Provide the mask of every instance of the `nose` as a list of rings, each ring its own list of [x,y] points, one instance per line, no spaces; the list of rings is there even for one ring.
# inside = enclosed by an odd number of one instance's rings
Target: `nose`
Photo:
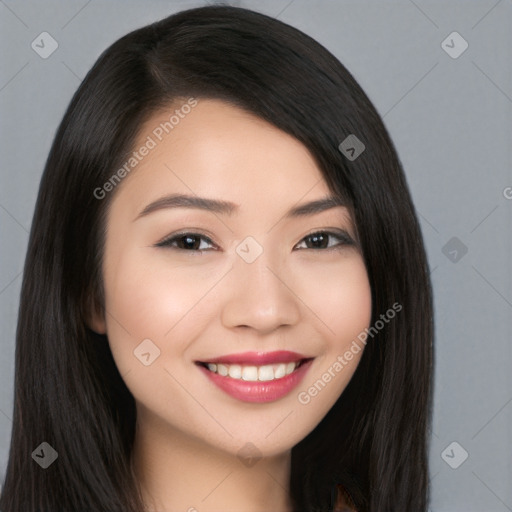
[[[300,317],[300,299],[294,292],[294,278],[284,270],[284,263],[278,266],[277,259],[271,257],[270,251],[264,251],[253,263],[248,263],[242,258],[237,256],[227,282],[225,284],[225,292],[221,314],[221,321],[226,328],[251,328],[263,335],[268,334],[283,326],[291,326],[297,323]]]

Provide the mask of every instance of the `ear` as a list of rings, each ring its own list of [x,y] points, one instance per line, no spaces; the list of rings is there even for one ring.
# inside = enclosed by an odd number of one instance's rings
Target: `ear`
[[[94,292],[88,295],[87,302],[84,308],[84,312],[85,320],[87,327],[98,334],[106,334],[106,325],[104,309],[100,304],[96,297],[95,299]]]

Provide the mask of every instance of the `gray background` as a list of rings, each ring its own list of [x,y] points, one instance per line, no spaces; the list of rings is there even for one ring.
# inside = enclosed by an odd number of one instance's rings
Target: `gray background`
[[[510,375],[512,319],[511,238],[512,188],[511,154],[512,60],[512,0],[468,1],[339,1],[271,0],[231,2],[272,15],[308,33],[335,54],[355,76],[382,115],[399,152],[421,222],[432,272],[436,319],[435,404],[431,451],[432,512],[502,512],[512,509],[512,379]],[[181,9],[204,5],[207,1],[26,1],[0,0],[0,40],[2,48],[0,67],[0,312],[2,331],[0,358],[0,480],[4,476],[12,423],[15,333],[23,261],[41,173],[55,130],[74,91],[102,51],[123,34]],[[30,46],[42,31],[49,32],[60,46],[48,59],[42,59]],[[448,55],[440,44],[455,30],[470,44],[457,59]],[[460,42],[446,42],[458,51]],[[465,451],[470,455],[461,465]]]

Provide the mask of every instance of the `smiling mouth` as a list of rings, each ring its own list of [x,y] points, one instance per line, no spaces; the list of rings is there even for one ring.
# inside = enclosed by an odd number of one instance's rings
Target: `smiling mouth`
[[[232,379],[250,382],[268,382],[282,379],[293,373],[304,364],[314,358],[305,358],[294,362],[259,365],[226,364],[220,363],[196,362],[196,364],[205,368],[213,373],[224,377],[228,377]]]

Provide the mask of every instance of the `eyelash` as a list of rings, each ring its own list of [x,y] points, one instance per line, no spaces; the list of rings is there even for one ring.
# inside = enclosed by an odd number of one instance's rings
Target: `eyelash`
[[[313,237],[316,235],[326,235],[337,239],[341,242],[331,247],[323,248],[310,248],[306,247],[305,249],[312,250],[324,250],[322,251],[338,250],[345,246],[351,246],[356,245],[354,241],[346,231],[333,232],[333,231],[322,230],[313,232],[305,236],[299,243],[300,244],[305,240]],[[195,249],[185,249],[170,245],[171,244],[187,236],[199,238],[205,240],[210,244],[216,246],[216,245],[210,238],[203,234],[192,232],[181,232],[183,233],[174,234],[158,243],[154,246],[175,249],[187,252],[197,252],[201,253],[206,252],[205,250]]]

